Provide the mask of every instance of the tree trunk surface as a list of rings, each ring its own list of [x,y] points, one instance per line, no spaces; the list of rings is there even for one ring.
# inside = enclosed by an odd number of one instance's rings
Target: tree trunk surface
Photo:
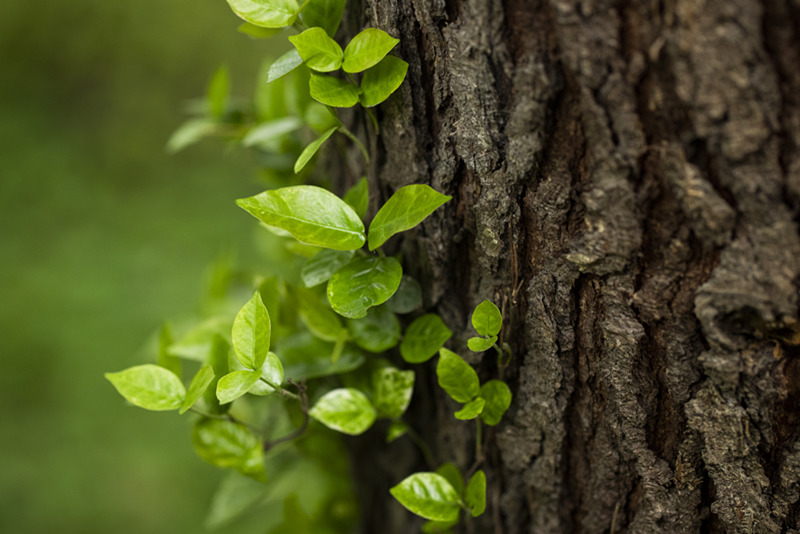
[[[501,425],[485,429],[483,467],[488,477],[488,507],[485,515],[457,528],[466,533],[798,533],[800,517],[800,326],[798,320],[800,177],[800,0],[608,0],[365,0],[351,3],[346,30],[377,26],[402,39],[396,53],[411,64],[405,84],[380,110],[380,136],[370,135],[374,155],[368,170],[373,207],[403,185],[423,182],[454,197],[407,238],[390,242],[423,286],[426,310],[439,312],[455,334],[449,345],[477,368],[482,379],[503,378],[515,397]],[[433,361],[418,367],[418,386],[409,416],[440,462],[453,461],[466,473],[476,461],[476,424],[454,419],[455,405],[437,385]],[[365,504],[364,532],[413,532],[421,523],[389,497],[387,488],[415,470],[429,470],[408,441],[383,447],[379,477],[373,461],[359,461]],[[486,297],[504,311],[503,339],[513,350],[512,364],[500,370],[495,353],[471,354],[466,348],[472,309]]]

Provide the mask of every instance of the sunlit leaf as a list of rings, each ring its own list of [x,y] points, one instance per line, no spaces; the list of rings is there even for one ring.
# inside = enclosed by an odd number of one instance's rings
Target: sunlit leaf
[[[470,478],[465,491],[464,500],[473,517],[477,517],[484,513],[486,506],[486,478],[483,470],[479,470]]]
[[[370,107],[377,105],[384,101],[400,87],[406,75],[408,68],[408,63],[400,59],[393,56],[386,56],[376,65],[370,68],[364,72],[360,85],[361,89],[360,101],[363,106]]]
[[[486,403],[481,414],[481,419],[488,425],[493,426],[498,424],[511,404],[512,396],[510,389],[504,382],[497,380],[491,380],[482,385],[479,394],[481,398],[485,399]]]
[[[343,251],[324,249],[306,261],[301,272],[301,277],[305,286],[310,288],[328,281],[332,274],[351,261],[355,251]]]
[[[487,350],[495,344],[497,340],[497,336],[493,336],[489,338],[477,337],[469,338],[467,342],[469,349],[474,352],[482,352]]]
[[[391,418],[399,418],[406,410],[411,400],[416,374],[412,371],[402,371],[393,367],[387,367],[373,372],[374,405],[380,416]]]
[[[358,319],[347,319],[348,327],[354,342],[360,347],[368,351],[375,353],[383,352],[395,346],[401,338],[401,325],[395,314],[382,305],[368,310],[366,317]]]
[[[309,28],[314,27],[320,27],[324,29],[330,37],[334,37],[341,21],[346,2],[346,0],[310,0],[308,4],[300,14],[300,18],[304,25]]]
[[[326,341],[335,342],[339,339],[343,326],[341,321],[338,315],[332,311],[325,301],[317,298],[315,294],[311,292],[298,292],[298,306],[300,319],[315,336]]]
[[[484,300],[474,310],[471,321],[473,326],[478,334],[489,337],[498,335],[502,326],[502,316],[499,309],[490,300]]]
[[[216,414],[220,413],[224,413],[229,409],[229,405],[221,406],[216,395],[216,390],[219,378],[225,375],[229,372],[229,363],[230,344],[220,335],[218,334],[213,337],[211,344],[208,361],[212,368],[214,373],[214,377],[205,390],[203,396],[205,404],[209,412]]]
[[[436,469],[436,473],[444,477],[449,482],[459,495],[463,492],[464,486],[464,481],[460,471],[456,465],[451,462],[445,462]]]
[[[152,364],[147,364],[132,367],[116,373],[105,373],[105,376],[125,399],[135,405],[148,410],[157,411],[171,410],[179,408],[186,395],[185,389],[180,379],[172,372],[162,367]]]
[[[217,385],[216,393],[220,403],[225,404],[229,403],[247,393],[250,389],[259,379],[261,375],[261,370],[243,370],[231,372],[220,378]]]
[[[404,360],[410,363],[423,363],[435,355],[447,340],[451,337],[452,333],[437,314],[426,314],[413,321],[406,330],[404,337],[400,345],[400,351]]]
[[[211,365],[207,364],[200,368],[191,381],[184,400],[179,409],[179,413],[182,414],[189,410],[202,396],[215,377],[213,369]]]
[[[440,357],[437,366],[437,375],[439,384],[456,402],[466,403],[473,399],[480,391],[480,384],[477,374],[473,368],[457,354],[443,347],[440,351]]]
[[[373,423],[376,417],[376,410],[364,394],[354,388],[340,388],[329,392],[319,399],[309,411],[309,415],[331,429],[350,435],[359,435],[366,431]]]
[[[273,384],[279,386],[284,382],[284,371],[281,360],[272,352],[269,352],[261,371],[261,378],[268,381]],[[257,380],[247,392],[252,395],[265,396],[275,393],[275,389],[261,380]]]
[[[384,31],[374,28],[367,28],[355,36],[349,43],[344,52],[344,61],[342,67],[345,72],[352,73],[361,72],[375,65],[382,60],[390,50],[400,42],[398,39],[392,37]]]
[[[261,299],[261,294],[257,290],[249,301],[239,311],[233,323],[232,334],[233,347],[237,357],[244,367],[251,370],[256,370],[261,368],[267,356],[270,344],[271,326],[268,312]]]
[[[326,131],[304,148],[304,149],[298,157],[294,165],[294,172],[298,174],[318,151],[322,145],[339,127],[333,127]]]
[[[411,512],[424,518],[436,521],[452,521],[458,519],[459,509],[459,495],[449,482],[439,474],[426,472],[412,474],[397,485],[390,489],[391,494],[405,507]]]
[[[282,55],[271,64],[267,72],[266,82],[270,83],[282,77],[301,65],[303,61],[300,55],[296,49],[292,49]]]
[[[411,229],[420,223],[434,211],[452,197],[437,192],[425,184],[416,184],[403,187],[394,193],[378,212],[369,227],[369,249],[373,250],[382,245],[392,236],[400,232]]]
[[[257,475],[256,469],[263,460],[262,446],[257,437],[244,425],[230,421],[214,419],[201,419],[194,426],[192,440],[196,453],[205,461],[216,466],[226,468],[235,468],[244,474]]]
[[[458,411],[454,414],[457,420],[469,420],[474,419],[480,415],[484,407],[486,401],[479,397],[478,397],[464,405],[462,409]]]
[[[362,257],[353,261],[333,274],[328,283],[327,290],[328,299],[334,311],[348,318],[360,318],[365,317],[369,308],[386,302],[398,288],[402,277],[402,268],[395,258]]]
[[[298,7],[296,0],[226,0],[234,13],[247,22],[259,26],[267,28],[280,28],[291,25],[296,19]]]
[[[408,425],[401,420],[395,420],[391,422],[389,427],[387,431],[386,443],[390,443],[401,437],[407,433],[408,429]]]
[[[294,45],[307,67],[318,72],[328,72],[336,70],[342,65],[343,53],[341,48],[321,27],[312,27],[297,35],[288,37],[289,41]]]
[[[312,74],[309,83],[309,88],[311,97],[321,103],[333,107],[338,107],[340,108],[353,106],[359,102],[358,89],[346,80],[323,74]]]

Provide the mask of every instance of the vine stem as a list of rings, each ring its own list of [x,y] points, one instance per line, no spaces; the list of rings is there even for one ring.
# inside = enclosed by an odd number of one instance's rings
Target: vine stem
[[[268,380],[260,376],[260,380],[268,385],[283,396],[287,398],[291,398],[300,402],[301,398],[300,396],[289,391],[283,388],[279,385],[275,384]]]
[[[361,142],[347,127],[342,124],[339,127],[339,131],[345,135],[353,141],[357,145],[365,159],[366,163],[369,164],[370,158],[366,148]]]

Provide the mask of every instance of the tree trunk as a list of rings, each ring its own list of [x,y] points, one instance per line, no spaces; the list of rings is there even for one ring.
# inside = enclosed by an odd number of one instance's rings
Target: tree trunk
[[[454,198],[398,246],[408,271],[422,281],[428,309],[437,311],[456,333],[450,344],[478,369],[482,380],[501,377],[510,384],[515,398],[503,422],[485,433],[488,513],[459,527],[461,532],[534,533],[682,532],[791,533],[800,529],[800,324],[798,320],[800,177],[800,2],[796,0],[652,0],[634,1],[550,0],[366,0],[349,4],[350,30],[373,25],[402,38],[396,53],[410,63],[406,84],[379,110],[380,136],[371,136],[375,156],[368,172],[374,196],[383,200],[403,184],[426,183]],[[475,460],[475,425],[453,419],[454,403],[437,387],[433,362],[420,366],[412,418],[440,461],[454,461],[466,472]],[[378,481],[367,466],[364,532],[410,532],[420,524],[387,494],[388,485],[426,465],[405,444],[390,447],[389,474]],[[485,297],[503,309],[503,339],[514,350],[512,364],[500,371],[494,354],[474,355],[466,350],[470,312]]]

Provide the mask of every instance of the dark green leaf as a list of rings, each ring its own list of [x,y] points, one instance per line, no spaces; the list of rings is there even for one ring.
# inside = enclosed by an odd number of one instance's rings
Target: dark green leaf
[[[321,103],[333,107],[351,107],[358,103],[359,99],[358,89],[347,81],[329,75],[319,74],[312,74],[309,83],[309,88],[311,97]]]
[[[295,0],[227,0],[230,7],[240,18],[254,25],[269,28],[281,28],[293,24],[296,18],[299,6]]]
[[[284,370],[281,361],[273,352],[270,351],[261,370],[261,378],[268,381],[273,384],[280,386],[284,380]],[[249,389],[247,393],[259,396],[266,396],[275,393],[275,389],[260,379]]]
[[[484,513],[486,506],[486,478],[483,471],[479,470],[472,476],[467,485],[465,492],[465,498],[466,504],[474,518]]]
[[[328,283],[327,290],[328,299],[334,311],[348,318],[360,318],[365,317],[369,308],[386,302],[398,288],[402,277],[402,269],[399,263],[393,258],[364,257],[353,261],[333,274]]]
[[[386,443],[390,443],[401,437],[407,433],[408,429],[408,425],[401,420],[395,420],[391,422],[389,427],[387,431]]]
[[[166,145],[167,152],[174,154],[187,147],[198,142],[205,137],[212,135],[216,128],[216,123],[207,119],[190,119],[178,128],[171,136]]]
[[[266,39],[272,37],[281,31],[281,28],[266,28],[254,25],[244,21],[237,29],[237,31],[246,35],[254,39]]]
[[[204,401],[209,411],[216,414],[226,412],[229,406],[221,406],[216,396],[216,390],[219,378],[225,375],[229,372],[229,367],[228,363],[230,350],[230,344],[221,335],[217,334],[212,339],[208,362],[212,367],[214,374],[213,378],[203,395]]]
[[[282,77],[290,72],[303,63],[303,61],[300,55],[296,49],[292,49],[281,56],[271,64],[267,72],[266,82],[270,83]]]
[[[362,92],[360,98],[361,104],[366,107],[371,107],[379,104],[384,101],[399,88],[405,78],[408,68],[408,63],[400,59],[393,56],[386,56],[381,62],[367,70],[363,75],[360,86]]]
[[[237,357],[244,367],[251,370],[257,370],[261,368],[267,356],[270,344],[271,326],[268,312],[261,299],[261,294],[257,290],[253,296],[239,311],[233,323],[232,334],[233,347]]]
[[[509,407],[512,399],[512,395],[509,388],[504,382],[497,380],[490,380],[480,388],[480,397],[487,400],[480,418],[488,425],[493,426],[498,424]]]
[[[261,375],[261,370],[243,370],[232,372],[220,378],[217,385],[216,395],[219,400],[220,404],[227,404],[247,393],[250,389],[259,379]]]
[[[396,419],[402,416],[410,403],[415,381],[415,375],[413,371],[402,371],[393,367],[387,367],[373,372],[374,405],[380,416]]]
[[[289,116],[271,121],[258,124],[249,130],[242,140],[242,145],[248,147],[275,141],[300,128],[304,123],[298,118]]]
[[[312,27],[297,35],[288,37],[289,41],[294,45],[307,67],[318,72],[328,72],[336,70],[342,65],[343,53],[341,48],[321,27]]]
[[[457,354],[443,347],[440,351],[440,357],[437,367],[438,384],[457,402],[466,403],[473,399],[480,392],[480,386],[477,374],[473,368]]]
[[[400,351],[404,360],[410,363],[421,363],[430,359],[453,334],[437,314],[426,314],[413,321],[406,330],[405,334],[400,346]]]
[[[382,245],[394,234],[413,228],[420,223],[434,211],[452,197],[437,192],[427,185],[417,184],[403,187],[394,193],[390,199],[379,210],[369,227],[369,249],[373,250]]]
[[[472,316],[472,324],[478,334],[489,337],[498,335],[502,326],[502,317],[498,307],[488,300],[483,300],[475,309]]]
[[[479,416],[484,408],[485,401],[482,397],[477,397],[463,406],[461,410],[457,411],[455,414],[456,419],[463,420],[469,420],[474,419]]]
[[[307,332],[302,332],[281,341],[280,348],[281,360],[284,365],[286,376],[296,378],[304,377],[309,379],[345,373],[358,368],[366,361],[362,352],[354,346],[349,344],[344,345],[342,352],[336,361],[331,360],[335,345],[316,338]]]
[[[458,519],[459,509],[459,495],[449,482],[439,474],[427,472],[412,474],[397,485],[390,489],[391,494],[405,507],[411,512],[424,518],[436,521],[452,521]]]
[[[334,37],[341,21],[346,2],[346,0],[310,0],[309,4],[300,12],[300,19],[306,27],[322,27],[330,37]]]
[[[460,495],[462,494],[464,487],[464,481],[460,471],[452,462],[447,462],[436,468],[436,473],[444,477],[456,491]]]
[[[221,119],[227,107],[230,91],[230,85],[228,71],[226,67],[222,65],[216,72],[212,78],[207,91],[207,103],[209,111],[211,117],[217,120]]]
[[[497,336],[493,336],[489,338],[477,337],[469,338],[467,342],[469,349],[474,352],[482,352],[487,350],[493,346],[497,340]]]
[[[179,413],[182,414],[189,410],[202,396],[215,377],[213,369],[211,365],[206,364],[196,373],[191,382],[188,389],[184,400],[179,409]]]
[[[383,352],[395,346],[401,338],[401,325],[396,316],[384,306],[379,306],[368,311],[365,317],[358,319],[348,319],[348,326],[353,340],[357,345],[366,350],[375,353]]]
[[[331,429],[350,435],[359,435],[366,431],[373,423],[376,417],[375,409],[364,394],[354,388],[340,388],[329,392],[319,399],[309,411],[309,415]]]
[[[390,50],[400,42],[383,31],[375,28],[367,28],[355,36],[350,42],[344,52],[344,61],[342,66],[345,72],[352,73],[361,72],[375,65],[382,60]]]
[[[106,373],[105,376],[125,399],[133,404],[142,408],[154,411],[160,411],[176,409],[180,407],[186,395],[185,389],[179,378],[172,372],[162,367],[152,364],[146,364],[133,367],[114,373]]]
[[[325,249],[308,259],[304,265],[301,272],[301,277],[305,286],[311,288],[328,281],[332,274],[348,263],[354,255],[354,251],[341,251]]]
[[[192,440],[195,450],[202,459],[210,464],[225,468],[235,468],[244,474],[252,476],[257,474],[256,470],[263,461],[261,442],[256,437],[248,428],[241,424],[225,420],[209,419],[202,419],[194,425]],[[263,466],[261,470],[263,476]]]
[[[346,202],[350,205],[363,221],[368,208],[369,194],[368,183],[366,177],[362,177],[357,183],[348,190],[343,199]]]
[[[387,307],[392,311],[399,314],[404,314],[412,312],[422,305],[422,292],[419,283],[413,278],[407,275],[403,275],[400,286],[397,291],[387,303]]]

